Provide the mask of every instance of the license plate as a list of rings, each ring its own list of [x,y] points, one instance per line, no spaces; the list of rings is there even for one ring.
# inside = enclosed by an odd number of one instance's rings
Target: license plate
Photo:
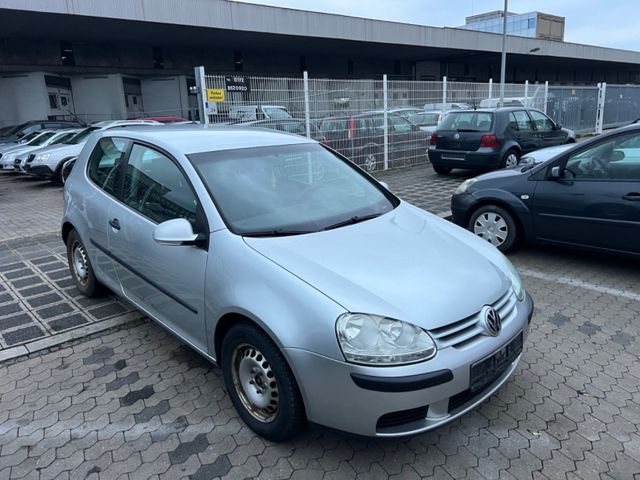
[[[471,366],[470,379],[470,386],[471,390],[476,390],[484,386],[494,380],[503,373],[506,369],[520,354],[523,348],[523,336],[522,331],[517,337],[487,358],[476,363]]]

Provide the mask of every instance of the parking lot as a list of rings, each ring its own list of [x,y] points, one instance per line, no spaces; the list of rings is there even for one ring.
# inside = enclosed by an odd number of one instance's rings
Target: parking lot
[[[62,188],[17,177],[0,177],[3,222],[0,226],[0,336],[3,350],[63,332],[70,339],[76,329],[108,319],[124,318],[115,329],[81,338],[48,350],[0,363],[0,478],[131,478],[357,478],[582,479],[629,479],[640,474],[640,367],[640,342],[635,325],[640,321],[640,262],[631,259],[527,246],[510,254],[537,306],[522,360],[512,379],[481,407],[440,429],[402,440],[372,440],[312,429],[290,442],[275,444],[258,438],[240,421],[224,389],[220,371],[148,319],[136,319],[129,306],[111,297],[88,302],[74,292],[64,266],[64,248],[57,233],[62,206]],[[401,197],[440,216],[447,216],[449,195],[466,176],[436,177],[427,164],[378,174]]]

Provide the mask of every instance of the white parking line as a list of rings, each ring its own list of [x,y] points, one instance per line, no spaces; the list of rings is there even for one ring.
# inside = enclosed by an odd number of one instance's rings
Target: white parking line
[[[621,297],[636,301],[640,301],[640,294],[630,291],[602,286],[579,280],[573,278],[558,276],[524,268],[519,268],[518,271],[523,275],[539,279],[582,288],[597,292],[609,294],[614,296]]]

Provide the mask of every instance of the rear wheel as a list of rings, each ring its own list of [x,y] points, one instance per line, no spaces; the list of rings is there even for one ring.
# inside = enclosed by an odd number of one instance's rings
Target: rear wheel
[[[451,167],[447,167],[435,165],[432,165],[433,169],[437,174],[444,175],[448,175],[450,174],[452,169]]]
[[[480,208],[474,212],[470,219],[468,227],[472,232],[496,246],[500,251],[505,252],[513,248],[518,239],[519,234],[516,222],[512,214],[506,210],[496,205],[487,205]]]
[[[512,168],[518,165],[520,157],[519,152],[515,149],[510,149],[505,155],[501,163],[501,168]]]
[[[371,172],[375,171],[378,167],[378,156],[376,150],[371,148],[366,150],[361,165],[363,169],[367,172]]]
[[[67,240],[67,256],[69,268],[72,278],[77,289],[84,295],[90,297],[98,296],[104,292],[105,288],[97,279],[94,274],[93,269],[84,245],[75,229],[69,233]]]
[[[221,357],[223,377],[226,388],[235,407],[244,422],[254,431],[270,441],[283,441],[293,436],[302,430],[306,422],[306,417],[303,402],[294,376],[283,355],[269,337],[253,324],[243,322],[235,325],[228,331],[223,340]]]

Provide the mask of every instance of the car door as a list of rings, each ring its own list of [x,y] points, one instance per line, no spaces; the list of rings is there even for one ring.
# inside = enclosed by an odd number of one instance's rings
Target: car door
[[[626,133],[603,139],[561,159],[548,168],[547,176],[537,182],[533,197],[534,227],[537,238],[636,253],[640,253],[640,161],[639,149],[635,146],[640,144],[640,130],[632,133]],[[559,166],[560,178],[549,178],[553,166]]]
[[[204,309],[204,283],[208,254],[205,246],[172,246],[160,245],[153,240],[154,229],[158,224],[171,219],[186,218],[197,233],[206,233],[208,229],[198,200],[190,183],[175,159],[155,148],[135,142],[130,150],[123,177],[122,203],[114,203],[109,212],[109,248],[116,262],[116,270],[124,294],[128,299],[196,347],[207,352]]]
[[[533,125],[530,118],[527,114],[525,110],[518,110],[509,113],[509,130],[514,139],[517,141],[521,148],[522,153],[524,154],[540,148],[540,144],[537,134],[534,130]]]
[[[105,137],[98,141],[90,155],[87,165],[87,176],[95,188],[88,189],[82,201],[87,225],[86,231],[89,238],[83,238],[84,243],[90,251],[89,254],[95,269],[100,271],[112,288],[119,289],[119,280],[116,273],[114,261],[109,254],[108,241],[108,217],[111,206],[118,201],[122,166],[130,141],[127,139],[115,137]]]
[[[541,112],[534,110],[529,110],[528,112],[534,125],[539,141],[539,148],[543,148],[562,144],[566,141],[565,134],[551,119]]]

